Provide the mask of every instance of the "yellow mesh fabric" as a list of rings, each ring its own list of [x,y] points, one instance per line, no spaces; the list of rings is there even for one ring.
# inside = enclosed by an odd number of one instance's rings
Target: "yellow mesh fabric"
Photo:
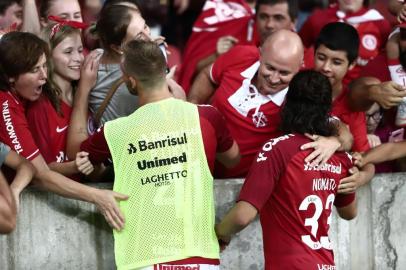
[[[120,207],[126,217],[125,229],[120,232],[114,231],[116,264],[119,269],[129,269],[196,256],[208,258],[219,258],[219,249],[214,229],[213,179],[206,160],[200,127],[198,112],[195,105],[171,98],[142,106],[132,115],[106,123],[105,134],[113,159],[115,175],[114,191],[130,195],[128,200],[120,203]]]

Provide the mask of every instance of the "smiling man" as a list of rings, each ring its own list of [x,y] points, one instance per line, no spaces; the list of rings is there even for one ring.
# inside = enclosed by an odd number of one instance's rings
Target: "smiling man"
[[[215,177],[226,178],[244,176],[248,170],[255,155],[265,141],[271,137],[276,137],[280,134],[277,128],[280,120],[279,115],[280,107],[284,100],[290,80],[299,71],[303,57],[303,47],[300,39],[297,34],[287,30],[279,30],[270,36],[260,49],[253,46],[237,46],[217,59],[215,63],[207,68],[198,76],[189,93],[189,101],[196,103],[207,103],[211,97],[211,102],[226,118],[228,127],[239,145],[242,156],[240,164],[232,169],[227,169],[219,164],[216,168]]]

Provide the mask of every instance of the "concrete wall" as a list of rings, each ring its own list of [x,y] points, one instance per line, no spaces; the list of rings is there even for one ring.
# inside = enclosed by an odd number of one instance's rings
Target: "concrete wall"
[[[10,236],[0,236],[0,270],[53,269],[114,269],[113,242],[111,231],[102,217],[91,204],[67,199],[45,192],[29,189],[23,193],[17,228]],[[406,222],[405,202],[406,194],[406,174],[377,175],[371,185],[361,188],[358,193],[358,201],[359,215],[356,220],[349,222],[335,218],[330,235],[335,247],[337,269],[406,269],[406,233],[403,227]],[[221,257],[222,269],[243,270],[263,269],[261,228],[257,220],[235,238]],[[241,180],[216,181],[217,216],[222,217],[233,204],[242,182]],[[111,184],[98,184],[104,188],[110,188]]]

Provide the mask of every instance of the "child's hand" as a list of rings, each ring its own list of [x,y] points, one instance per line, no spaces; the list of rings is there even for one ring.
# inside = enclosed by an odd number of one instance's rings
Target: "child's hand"
[[[93,172],[94,168],[88,157],[89,154],[86,152],[78,152],[76,155],[75,163],[78,170],[80,172],[86,175],[88,175]]]
[[[365,165],[365,161],[362,154],[358,152],[354,152],[356,153],[352,153],[352,156],[354,160],[354,165],[355,165],[360,168],[364,166]]]

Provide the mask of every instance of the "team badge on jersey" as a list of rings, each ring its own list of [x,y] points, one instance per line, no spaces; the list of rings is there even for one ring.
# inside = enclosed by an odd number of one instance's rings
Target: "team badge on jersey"
[[[368,50],[372,51],[376,50],[378,43],[377,39],[374,35],[368,34],[367,34],[362,37],[362,43],[363,47],[367,49]]]

